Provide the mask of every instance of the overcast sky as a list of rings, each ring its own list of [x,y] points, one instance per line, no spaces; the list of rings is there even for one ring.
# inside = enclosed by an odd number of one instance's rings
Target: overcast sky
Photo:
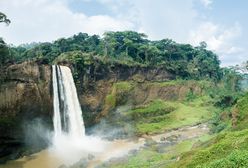
[[[149,38],[153,40],[166,38],[170,38],[177,42],[184,43],[189,43],[195,46],[202,41],[206,41],[209,49],[213,50],[218,54],[223,66],[239,64],[248,60],[248,0],[0,0],[0,11],[5,13],[12,22],[9,26],[2,24],[0,26],[0,37],[3,37],[6,42],[17,45],[23,43],[53,41],[61,37],[68,37],[79,32],[102,35],[106,31],[112,31],[133,30],[147,34]]]

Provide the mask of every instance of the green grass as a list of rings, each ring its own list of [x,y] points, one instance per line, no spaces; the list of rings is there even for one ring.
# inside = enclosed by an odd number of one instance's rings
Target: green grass
[[[133,84],[130,82],[125,81],[121,82],[118,82],[114,84],[114,87],[116,87],[117,91],[129,91],[133,88]]]
[[[248,165],[248,151],[242,150],[243,151],[238,150],[234,150],[233,152],[226,157],[212,162],[208,164],[202,165],[197,166],[197,168],[230,168],[246,168]]]
[[[221,121],[228,125],[229,125],[229,129],[225,129],[225,130],[219,133],[213,138],[205,143],[201,144],[196,148],[191,151],[182,154],[181,158],[178,162],[174,163],[169,167],[174,168],[178,168],[176,167],[185,168],[244,168],[248,167],[248,131],[247,127],[248,115],[248,93],[239,100],[232,110],[233,112],[232,117],[232,123],[235,119],[235,124],[231,126],[230,120],[224,121]]]
[[[149,82],[148,85],[153,85],[161,87],[170,86],[180,85],[184,84],[186,84],[184,83],[188,81],[177,79],[179,80],[172,80],[164,82]]]
[[[158,150],[159,147],[155,145],[145,149],[140,150],[136,155],[128,156],[127,161],[114,163],[109,165],[102,166],[102,167],[115,168],[149,168],[153,167],[155,168],[168,166],[176,161],[177,157],[180,156],[181,153],[185,152],[190,151],[195,143],[200,142],[198,141],[204,142],[210,138],[212,136],[206,135],[205,135],[198,138],[193,139],[184,141],[172,146],[168,147],[166,147],[166,152],[162,153],[159,153]]]
[[[202,88],[207,88],[213,85],[212,84],[210,81],[204,80],[196,81],[198,80],[191,80],[175,79],[177,80],[173,80],[162,82],[149,82],[149,85],[155,85],[161,87],[168,86],[183,85],[197,85],[201,87]]]
[[[115,95],[110,94],[106,96],[105,103],[106,105],[111,107],[115,107],[116,103],[116,100]]]
[[[121,164],[109,166],[112,168],[142,168],[149,168],[153,165],[155,165],[161,162],[161,160],[167,159],[166,158],[164,155],[160,154],[155,151],[149,150],[143,150],[139,152],[138,155],[131,157],[128,158],[128,162]]]
[[[167,148],[165,153],[159,153],[156,146],[140,150],[137,155],[129,156],[128,160],[124,163],[113,164],[109,167],[126,168],[145,167],[196,168],[244,168],[248,167],[248,131],[247,127],[248,117],[248,93],[238,101],[237,106],[223,109],[213,106],[213,99],[206,92],[201,97],[198,95],[187,95],[185,100],[177,101],[165,101],[157,99],[147,104],[128,111],[128,115],[133,116],[135,128],[138,135],[147,134],[154,134],[189,125],[193,125],[211,120],[220,120],[215,129],[217,134],[211,135],[205,135],[199,138],[187,140]],[[177,81],[161,82],[153,82],[148,85],[171,86],[181,84],[180,80]],[[206,81],[201,81],[197,83],[202,87],[206,87],[212,84]],[[235,118],[237,124],[233,124]],[[190,84],[190,82],[189,80],[186,84]],[[192,80],[191,84],[195,84]],[[236,118],[234,116],[235,113]]]
[[[212,106],[204,106],[204,100],[206,99],[197,98],[199,99],[196,99],[192,102],[188,103],[176,102],[164,102],[160,100],[156,100],[156,103],[152,103],[150,104],[145,108],[136,109],[130,112],[131,114],[133,113],[146,114],[145,117],[150,112],[149,118],[142,117],[142,115],[140,115],[138,119],[141,121],[136,121],[136,130],[137,134],[143,134],[147,133],[147,134],[163,132],[163,131],[177,128],[189,125],[193,125],[204,122],[208,121],[212,116],[213,112],[216,109]],[[158,113],[162,115],[155,115],[152,113],[157,112],[158,109],[163,110],[163,108],[167,108],[172,109],[172,110],[168,112],[164,112],[164,114]]]
[[[175,107],[170,105],[162,100],[158,99],[154,100],[147,105],[134,109],[129,112],[127,112],[135,118],[133,119],[137,119],[137,117],[145,117],[145,118],[154,116],[158,116],[163,115],[175,110]]]
[[[247,128],[248,116],[248,93],[246,93],[237,103],[237,121],[236,130],[241,130]]]
[[[134,86],[133,83],[129,82],[122,81],[124,82],[118,82],[113,84],[111,92],[106,96],[105,101],[105,107],[109,107],[114,108],[119,104],[117,104],[118,102],[118,96],[123,94],[124,93],[128,93],[133,87]]]
[[[212,168],[216,167],[225,168],[234,168],[243,167],[247,166],[248,155],[247,150],[248,152],[248,129],[240,131],[228,132],[221,133],[217,136],[209,141],[204,145],[194,150],[189,152],[182,155],[182,159],[178,162],[170,166],[174,168],[180,167],[183,168],[196,168],[194,167],[202,168]]]

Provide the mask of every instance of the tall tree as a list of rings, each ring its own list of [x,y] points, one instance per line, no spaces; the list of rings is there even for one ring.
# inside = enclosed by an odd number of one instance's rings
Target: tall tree
[[[0,65],[4,64],[7,60],[9,56],[9,47],[8,49],[7,45],[1,37],[0,40]]]

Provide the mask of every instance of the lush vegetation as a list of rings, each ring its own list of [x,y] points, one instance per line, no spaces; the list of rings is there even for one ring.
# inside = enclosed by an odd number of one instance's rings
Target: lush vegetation
[[[248,117],[248,94],[244,94],[241,89],[241,83],[242,75],[237,72],[235,68],[220,68],[218,57],[215,53],[206,49],[207,44],[203,42],[196,47],[186,44],[180,44],[168,39],[164,39],[155,41],[149,40],[145,34],[132,31],[125,31],[121,32],[106,32],[103,37],[81,33],[68,38],[62,38],[52,42],[26,44],[18,46],[13,46],[6,44],[2,38],[0,38],[0,67],[12,64],[30,60],[45,64],[69,64],[74,66],[74,70],[73,74],[76,80],[82,82],[83,78],[82,74],[88,70],[84,67],[88,67],[98,61],[107,66],[111,66],[116,63],[131,66],[154,67],[162,67],[180,79],[167,82],[158,82],[150,81],[146,83],[147,87],[156,87],[160,88],[184,85],[189,82],[195,83],[203,88],[203,93],[197,95],[191,90],[181,99],[177,99],[169,101],[157,98],[138,106],[134,106],[123,112],[117,121],[120,126],[126,126],[123,122],[133,123],[135,135],[152,134],[209,121],[209,124],[213,138],[209,140],[210,135],[189,140],[170,146],[165,153],[159,153],[156,145],[139,151],[136,155],[129,157],[127,162],[112,166],[117,167],[144,167],[159,166],[182,167],[213,168],[218,167],[222,168],[247,167],[248,163],[248,129],[247,125]],[[107,95],[103,104],[106,112],[113,111],[120,105],[127,104],[130,92],[133,92],[137,85],[134,81],[121,81],[113,84],[111,92]],[[10,22],[6,15],[0,12],[0,21],[9,24]],[[0,123],[8,124],[7,120]]]
[[[184,126],[193,125],[204,122],[214,118],[215,111],[219,118],[220,112],[221,111],[219,107],[214,105],[213,100],[209,94],[209,89],[213,88],[214,83],[209,82],[205,81],[185,80],[174,80],[166,82],[147,82],[142,84],[132,81],[118,82],[113,84],[112,89],[105,99],[105,107],[110,111],[115,111],[114,109],[117,107],[128,104],[131,108],[121,113],[121,116],[113,117],[116,122],[124,124],[125,123],[132,124],[134,131],[136,135],[151,134],[164,132],[165,130],[169,130],[179,128]],[[176,93],[176,95],[171,94],[165,97],[158,97],[142,104],[135,105],[135,101],[132,93],[144,95],[139,91],[138,87],[146,88],[148,90],[152,88],[156,88],[158,90],[174,89],[178,89],[185,90],[180,94]],[[198,88],[200,89],[199,93],[196,93],[189,89],[191,87]],[[111,112],[108,116],[114,116]],[[130,98],[133,102],[128,102]]]
[[[148,134],[153,133],[164,132],[165,130],[169,130],[189,125],[195,125],[199,123],[205,122],[211,118],[211,111],[215,109],[212,107],[202,105],[203,101],[207,101],[203,98],[195,99],[195,100],[189,104],[188,103],[172,102],[165,102],[161,100],[155,100],[146,106],[135,109],[128,112],[133,118],[135,122],[135,127],[138,134],[142,134],[146,133]]]
[[[247,129],[244,130],[240,131],[228,132],[219,134],[219,135],[212,139],[202,146],[197,148],[193,150],[188,153],[183,154],[181,160],[177,163],[176,163],[170,166],[173,167],[186,167],[191,168],[195,167],[202,168],[211,168],[220,167],[227,168],[242,167],[246,167],[247,165],[247,161],[248,157],[247,152],[248,147],[247,138]]]
[[[103,168],[131,168],[140,167],[144,168],[157,167],[167,167],[169,166],[176,161],[179,155],[185,152],[186,152],[190,151],[194,144],[197,143],[201,142],[205,142],[211,138],[211,136],[206,135],[208,136],[200,136],[200,137],[184,141],[171,146],[162,146],[158,144],[152,144],[141,150],[136,153],[136,154],[128,156],[128,157],[118,161],[110,164],[106,163],[98,167]]]
[[[244,94],[240,92],[238,79],[240,76],[236,74],[234,78],[230,77],[235,74],[229,71],[226,75],[225,79],[219,85],[223,87],[217,87],[218,90],[213,89],[210,95],[213,95],[214,90],[220,92],[213,96],[212,96],[214,105],[219,108],[215,113],[215,116],[211,119],[212,129],[212,133],[216,133],[212,139],[200,145],[181,155],[179,161],[172,164],[169,166],[171,167],[200,168],[212,168],[219,167],[224,168],[247,167],[248,163],[247,161],[248,159],[247,150],[248,146],[247,139],[247,133],[248,99],[248,93]]]
[[[159,99],[155,99],[141,106],[137,106],[128,110],[124,113],[134,124],[135,133],[139,135],[159,133],[169,130],[189,125],[194,125],[199,123],[208,122],[210,129],[210,134],[188,140],[169,146],[164,147],[155,143],[156,144],[143,148],[133,155],[128,156],[115,162],[103,164],[102,167],[146,167],[169,167],[173,168],[182,167],[193,168],[197,167],[202,168],[210,168],[221,167],[225,168],[246,167],[248,156],[246,151],[247,145],[247,130],[248,94],[243,95],[243,93],[240,89],[240,83],[241,75],[236,72],[232,69],[222,69],[226,73],[218,83],[200,80],[201,81],[187,80],[175,80],[167,82],[149,82],[145,85],[159,88],[175,86],[179,87],[190,83],[195,86],[200,86],[203,90],[200,95],[190,91],[183,99],[179,99],[172,101],[167,101]],[[135,87],[135,83],[121,82],[115,84],[115,91],[112,95],[116,103],[116,98],[121,91],[133,92]],[[119,86],[117,90],[116,86]],[[160,152],[164,150],[165,152]]]
[[[34,43],[27,45],[21,45],[17,47],[6,45],[2,39],[0,42],[1,46],[0,50],[1,60],[1,64],[17,62],[21,62],[27,60],[34,60],[45,63],[53,63],[60,56],[65,58],[66,56],[79,58],[78,55],[83,59],[88,54],[95,58],[110,62],[118,62],[131,65],[158,66],[163,67],[177,75],[184,78],[193,78],[197,79],[202,78],[208,78],[219,79],[222,73],[219,66],[219,61],[217,55],[211,51],[207,50],[204,42],[197,47],[194,47],[188,44],[179,44],[169,39],[164,39],[156,41],[148,40],[146,35],[132,31],[125,31],[121,32],[106,32],[102,38],[96,35],[91,36],[85,33],[80,33],[69,38],[61,38],[51,43],[47,42],[43,43]]]

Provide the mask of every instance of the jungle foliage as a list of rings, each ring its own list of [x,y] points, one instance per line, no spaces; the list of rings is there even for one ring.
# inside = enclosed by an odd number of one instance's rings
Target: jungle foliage
[[[40,43],[34,43],[17,46],[18,47],[7,45],[1,38],[0,45],[1,64],[20,62],[28,60],[37,60],[43,63],[53,63],[56,58],[63,54],[63,58],[67,54],[71,56],[74,52],[77,56],[79,52],[85,53],[80,55],[90,54],[95,58],[112,62],[118,61],[118,62],[131,65],[156,66],[165,67],[166,69],[174,74],[183,78],[190,78],[199,79],[206,78],[219,79],[222,73],[219,65],[220,63],[217,55],[211,51],[207,50],[205,41],[201,43],[196,48],[188,44],[179,44],[170,39],[164,39],[155,41],[149,40],[145,34],[132,31],[118,31],[116,32],[106,32],[102,37],[95,35],[89,35],[86,33],[80,33],[68,38],[61,38],[51,43],[50,42]]]

